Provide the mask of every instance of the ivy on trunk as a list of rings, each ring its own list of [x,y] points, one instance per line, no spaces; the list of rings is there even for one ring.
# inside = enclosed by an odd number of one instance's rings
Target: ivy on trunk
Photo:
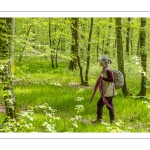
[[[11,67],[12,61],[11,63],[12,51],[13,48],[12,43],[14,31],[14,19],[12,18],[1,18],[0,21],[0,57],[1,61],[0,66],[0,78],[2,82],[3,90],[3,96],[5,104],[6,112],[6,118],[15,118],[15,98],[13,89],[12,78]]]

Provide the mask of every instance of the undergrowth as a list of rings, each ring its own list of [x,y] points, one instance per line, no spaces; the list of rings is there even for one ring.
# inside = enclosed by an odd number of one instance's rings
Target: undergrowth
[[[10,120],[4,123],[5,114],[3,113],[0,114],[0,122],[2,123],[0,131],[3,132],[101,132],[99,133],[106,132],[120,133],[129,132],[150,132],[149,124],[150,126],[150,102],[149,87],[147,90],[147,97],[141,99],[136,96],[140,89],[140,78],[141,76],[139,67],[136,68],[136,64],[133,60],[134,58],[130,59],[130,63],[134,64],[129,66],[129,59],[126,63],[127,67],[126,68],[126,77],[128,86],[133,95],[131,96],[124,97],[121,90],[118,90],[118,95],[114,98],[115,120],[114,124],[109,124],[109,117],[107,108],[104,105],[103,112],[103,117],[104,123],[94,125],[90,123],[96,118],[96,110],[97,102],[100,96],[98,90],[91,105],[90,103],[90,99],[93,91],[93,87],[99,74],[101,70],[100,66],[96,63],[91,65],[90,69],[89,78],[89,87],[85,87],[80,85],[79,71],[68,71],[68,62],[65,61],[59,62],[59,67],[54,69],[51,68],[51,63],[42,56],[24,56],[21,62],[15,62],[14,83],[14,88],[15,96],[17,103],[17,111],[18,115],[17,120]],[[3,99],[1,95],[0,105],[4,105]],[[113,64],[111,67],[116,68]],[[136,75],[136,78],[133,77]],[[149,79],[148,82],[149,85]]]

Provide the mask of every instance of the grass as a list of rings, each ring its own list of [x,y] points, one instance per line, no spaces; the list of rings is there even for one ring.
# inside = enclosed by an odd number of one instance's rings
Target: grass
[[[149,119],[150,110],[144,102],[147,101],[149,104],[149,94],[146,99],[141,99],[130,97],[123,97],[121,90],[118,90],[118,95],[114,99],[114,103],[116,123],[111,125],[109,124],[109,120],[108,111],[105,105],[103,111],[103,117],[104,123],[100,125],[100,124],[93,125],[87,122],[96,119],[96,108],[97,102],[99,98],[99,92],[97,92],[93,100],[92,104],[89,103],[93,90],[93,86],[100,71],[100,66],[92,67],[89,78],[90,87],[83,87],[79,86],[80,80],[78,71],[68,71],[68,62],[64,61],[60,62],[58,69],[52,69],[49,61],[43,56],[24,56],[22,62],[15,62],[15,80],[17,81],[14,86],[14,90],[18,108],[22,108],[23,110],[27,110],[29,106],[33,107],[47,103],[51,107],[56,110],[55,116],[61,118],[58,120],[54,120],[53,123],[57,132],[149,132],[150,118]],[[44,132],[44,128],[40,125],[47,120],[45,114],[41,112],[36,112],[36,118],[33,122],[36,132]],[[127,76],[127,82],[132,92],[136,94],[140,88],[138,85],[140,85],[140,78],[137,71],[137,77],[139,78],[134,78],[131,76]],[[84,111],[80,113],[77,113],[77,110],[74,108],[78,105],[84,106]],[[71,121],[76,115],[82,117],[82,121],[77,120]],[[2,122],[4,118],[5,114],[1,113],[0,116],[0,122]],[[77,97],[85,99],[81,101],[75,101]],[[3,101],[1,96],[1,105],[3,105]],[[129,72],[132,76],[133,70]]]

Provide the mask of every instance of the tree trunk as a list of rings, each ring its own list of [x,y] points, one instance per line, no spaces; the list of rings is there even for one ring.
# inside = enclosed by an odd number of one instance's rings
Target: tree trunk
[[[122,36],[122,29],[121,18],[116,18],[116,35],[117,49],[117,54],[118,66],[118,70],[119,70],[123,73],[124,77],[124,85],[122,89],[123,95],[125,96],[129,95],[129,92],[127,87],[125,74],[124,69],[124,60],[123,51]]]
[[[69,68],[71,70],[75,70],[77,67],[77,55],[78,51],[79,37],[78,38],[79,34],[78,32],[79,28],[79,18],[71,18],[71,24],[72,38],[71,53],[72,60],[71,58]]]
[[[14,18],[1,18],[0,21],[0,57],[1,61],[0,66],[1,64],[0,75],[1,75],[0,78],[2,82],[3,88],[3,95],[5,104],[6,112],[6,119],[9,118],[14,118],[16,117],[15,110],[15,98],[14,94],[12,81],[11,66],[11,59],[13,48],[12,43],[14,31]]]
[[[26,44],[25,44],[20,53],[19,62],[21,62],[24,50],[25,50]],[[31,24],[28,29],[27,33],[26,42],[28,39],[31,27]]]
[[[141,66],[143,70],[142,69],[141,78],[141,89],[138,95],[139,96],[145,97],[146,95],[146,82],[147,78],[146,76],[146,72],[147,62],[146,64],[147,60],[147,56],[145,48],[146,44],[146,34],[145,30],[146,22],[146,18],[141,18],[141,22],[140,35],[140,50],[141,62]]]
[[[110,24],[108,29],[108,33],[106,45],[106,50],[105,48],[104,54],[107,54],[105,55],[109,54],[108,49],[109,49],[110,41],[110,33],[111,29],[112,25],[111,27],[112,18],[109,19],[109,24]]]
[[[90,62],[90,52],[91,42],[93,27],[93,18],[91,18],[91,25],[90,30],[88,43],[87,56],[87,63],[85,75],[85,81],[84,85],[88,86],[88,77]]]
[[[76,56],[79,69],[80,73],[80,80],[82,86],[84,82],[83,75],[83,69],[81,65],[79,51],[80,51],[79,40],[79,18],[76,18],[76,28],[77,26],[76,30],[76,34],[75,47]]]
[[[140,34],[138,38],[137,49],[137,56],[140,55]]]
[[[129,52],[130,40],[130,24],[131,18],[128,18],[128,24],[127,28],[126,41],[126,55],[129,56]]]
[[[97,43],[96,52],[97,62],[99,62],[99,49],[100,39],[99,41],[100,37],[99,38],[100,34],[100,30],[99,32],[100,29],[98,25],[97,31],[98,29],[97,34],[98,39]]]
[[[83,69],[81,65],[79,51],[80,50],[79,45],[79,18],[73,18],[71,19],[72,23],[71,29],[72,31],[72,47],[71,45],[72,57],[73,57],[71,61],[70,60],[70,64],[69,69],[76,69],[77,63],[78,65],[80,73],[80,77],[81,83],[82,86],[84,82],[83,75]]]
[[[58,51],[61,40],[61,35],[60,38],[59,38],[56,50],[56,59],[55,64],[56,62],[56,68],[58,68],[58,59],[57,61],[58,55]]]
[[[57,69],[58,67],[58,61],[57,57],[58,59],[58,54],[59,46],[61,43],[62,35],[60,33],[60,38],[59,36],[58,43],[56,49],[56,56],[55,56],[56,58],[55,63]],[[64,28],[62,26],[61,33],[63,33]],[[56,33],[56,30],[55,31]]]
[[[49,18],[49,41],[51,52],[51,56],[52,68],[55,68],[54,63],[54,54],[55,56],[54,51],[52,48],[52,39],[51,35],[52,33],[51,22],[51,18]]]

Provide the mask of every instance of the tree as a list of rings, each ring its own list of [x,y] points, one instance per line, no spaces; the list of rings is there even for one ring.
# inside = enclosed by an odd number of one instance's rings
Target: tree
[[[25,44],[20,53],[19,62],[21,62],[24,50],[25,50],[26,46],[26,44]],[[31,26],[30,24],[27,32],[26,41],[25,39],[26,43],[28,40],[31,27]]]
[[[99,53],[100,45],[99,47],[100,41],[100,28],[101,27],[97,26],[97,37],[98,39],[97,40],[96,53],[97,62],[99,62]]]
[[[71,58],[69,68],[71,70],[73,70],[77,68],[77,57],[79,60],[78,56],[79,52],[79,18],[71,18],[71,31],[72,37],[71,52],[71,56],[72,60]],[[81,67],[80,68],[80,70],[82,70]],[[78,65],[80,66],[80,64]]]
[[[72,31],[72,44],[71,48],[73,56],[73,60],[70,61],[70,67],[69,67],[71,70],[71,67],[76,68],[77,64],[78,65],[80,74],[80,81],[82,86],[84,84],[83,73],[83,68],[81,64],[79,50],[80,52],[79,39],[79,18],[72,18],[72,22],[73,26],[71,27]]]
[[[126,42],[126,55],[129,56],[129,52],[130,54],[129,49],[130,45],[129,47],[130,43],[130,33],[131,35],[130,30],[130,24],[131,18],[128,18],[128,24],[127,29]]]
[[[91,24],[90,29],[88,42],[87,55],[87,63],[85,75],[85,81],[84,85],[86,85],[87,87],[88,83],[88,75],[89,71],[90,59],[90,52],[91,42],[93,27],[93,18],[91,18]]]
[[[138,96],[146,96],[146,80],[147,80],[146,76],[146,72],[147,64],[146,66],[147,62],[146,64],[147,60],[146,48],[145,49],[146,45],[146,34],[145,30],[146,22],[146,18],[141,18],[141,25],[139,38],[140,48],[141,64],[142,69],[141,76],[141,88],[139,93]]]
[[[49,43],[51,51],[51,56],[52,68],[55,68],[54,61],[54,57],[55,53],[53,49],[52,48],[52,43],[53,45],[52,38],[52,34],[51,36],[52,32],[52,25],[51,27],[52,22],[51,24],[53,18],[49,18]]]
[[[112,19],[111,17],[109,20],[108,36],[107,37],[106,47],[104,53],[105,54],[107,55],[109,53],[108,49],[110,45],[110,33],[112,26],[111,27]]]
[[[85,81],[83,78],[83,68],[81,64],[81,61],[80,56],[81,58],[79,51],[80,51],[79,40],[79,18],[71,18],[71,23],[72,39],[72,43],[71,47],[72,59],[70,62],[69,69],[73,70],[76,69],[77,65],[78,65],[80,73],[81,86],[82,85],[83,85],[87,86],[88,84],[88,76],[90,61],[90,53],[91,41],[93,26],[93,18],[91,18],[91,23],[89,35],[87,49],[87,59],[86,57],[87,63],[85,73]]]
[[[3,95],[5,104],[6,112],[6,118],[10,117],[11,118],[15,118],[15,98],[13,89],[11,67],[11,60],[12,52],[13,48],[12,43],[14,31],[14,18],[1,18],[0,21],[0,57],[1,61],[0,66],[0,78],[2,82],[3,88]]]
[[[117,54],[118,66],[118,70],[119,70],[123,73],[124,77],[124,85],[122,89],[123,95],[125,96],[129,95],[129,92],[127,87],[125,74],[124,69],[124,58],[123,51],[122,36],[122,27],[121,18],[116,18],[116,35],[117,49]]]

